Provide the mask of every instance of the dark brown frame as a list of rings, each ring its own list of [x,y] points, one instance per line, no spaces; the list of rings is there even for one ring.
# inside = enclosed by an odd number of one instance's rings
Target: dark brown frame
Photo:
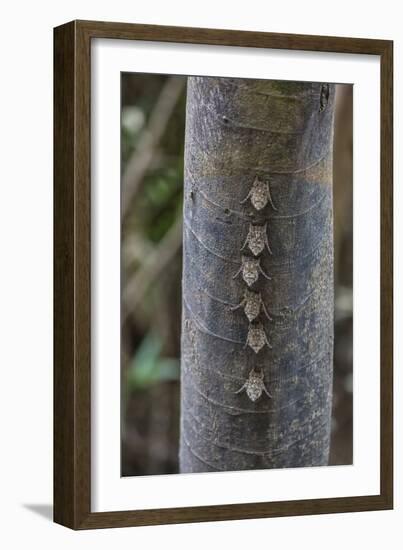
[[[392,354],[393,336],[393,248],[392,221],[393,189],[393,42],[383,40],[299,35],[83,21],[73,21],[54,29],[54,355],[54,521],[74,529],[83,529],[254,518],[391,509],[393,505],[393,358]],[[90,303],[90,230],[91,208],[90,185],[90,46],[92,38],[103,38],[316,51],[378,55],[381,59],[381,356],[381,489],[378,495],[291,501],[92,513],[90,505],[90,435],[91,429],[90,404],[90,332],[91,328]]]

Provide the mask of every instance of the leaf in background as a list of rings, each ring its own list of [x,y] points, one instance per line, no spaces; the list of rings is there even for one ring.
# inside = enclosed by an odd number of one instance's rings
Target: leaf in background
[[[130,390],[135,390],[144,389],[158,382],[162,381],[177,380],[179,375],[179,362],[177,359],[161,358],[160,353],[162,346],[161,340],[154,334],[148,333],[141,343],[129,366],[127,374],[127,380]]]

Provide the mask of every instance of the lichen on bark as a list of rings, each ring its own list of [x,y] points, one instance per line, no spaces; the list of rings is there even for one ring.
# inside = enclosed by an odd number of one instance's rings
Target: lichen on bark
[[[181,425],[180,472],[197,472],[326,465],[328,461],[332,397],[333,353],[333,268],[332,165],[334,84],[203,77],[190,77],[188,81],[185,150],[184,245],[181,380]],[[242,267],[242,249],[252,224],[266,227],[271,254],[266,250],[259,255],[261,269],[272,279],[260,275],[251,288],[260,294],[270,317],[259,315],[271,346],[265,346],[256,353],[247,345],[249,324],[242,307],[235,309],[245,294],[245,281],[233,275]],[[257,177],[268,183],[271,199],[260,211],[244,200]],[[236,393],[254,371],[264,373],[264,383],[271,397],[264,393],[253,403],[246,392]]]

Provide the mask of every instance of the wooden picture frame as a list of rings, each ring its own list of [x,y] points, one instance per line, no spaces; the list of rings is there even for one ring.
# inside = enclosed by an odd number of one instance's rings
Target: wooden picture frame
[[[84,21],[73,21],[54,29],[54,354],[54,521],[73,529],[83,529],[256,518],[391,509],[393,505],[393,384],[392,361],[393,317],[392,293],[393,243],[392,229],[393,127],[393,42],[381,40],[299,35]],[[380,56],[381,74],[381,356],[381,422],[380,493],[367,496],[174,508],[101,512],[91,512],[91,395],[90,391],[91,323],[91,268],[90,123],[91,42],[95,38],[104,38],[213,45],[362,54]]]

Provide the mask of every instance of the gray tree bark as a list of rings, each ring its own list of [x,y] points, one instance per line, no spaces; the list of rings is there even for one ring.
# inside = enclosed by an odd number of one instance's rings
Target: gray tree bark
[[[326,465],[328,461],[332,398],[333,354],[333,265],[332,164],[334,86],[329,84],[224,78],[190,77],[188,83],[185,160],[184,245],[182,339],[180,472],[199,472]]]

